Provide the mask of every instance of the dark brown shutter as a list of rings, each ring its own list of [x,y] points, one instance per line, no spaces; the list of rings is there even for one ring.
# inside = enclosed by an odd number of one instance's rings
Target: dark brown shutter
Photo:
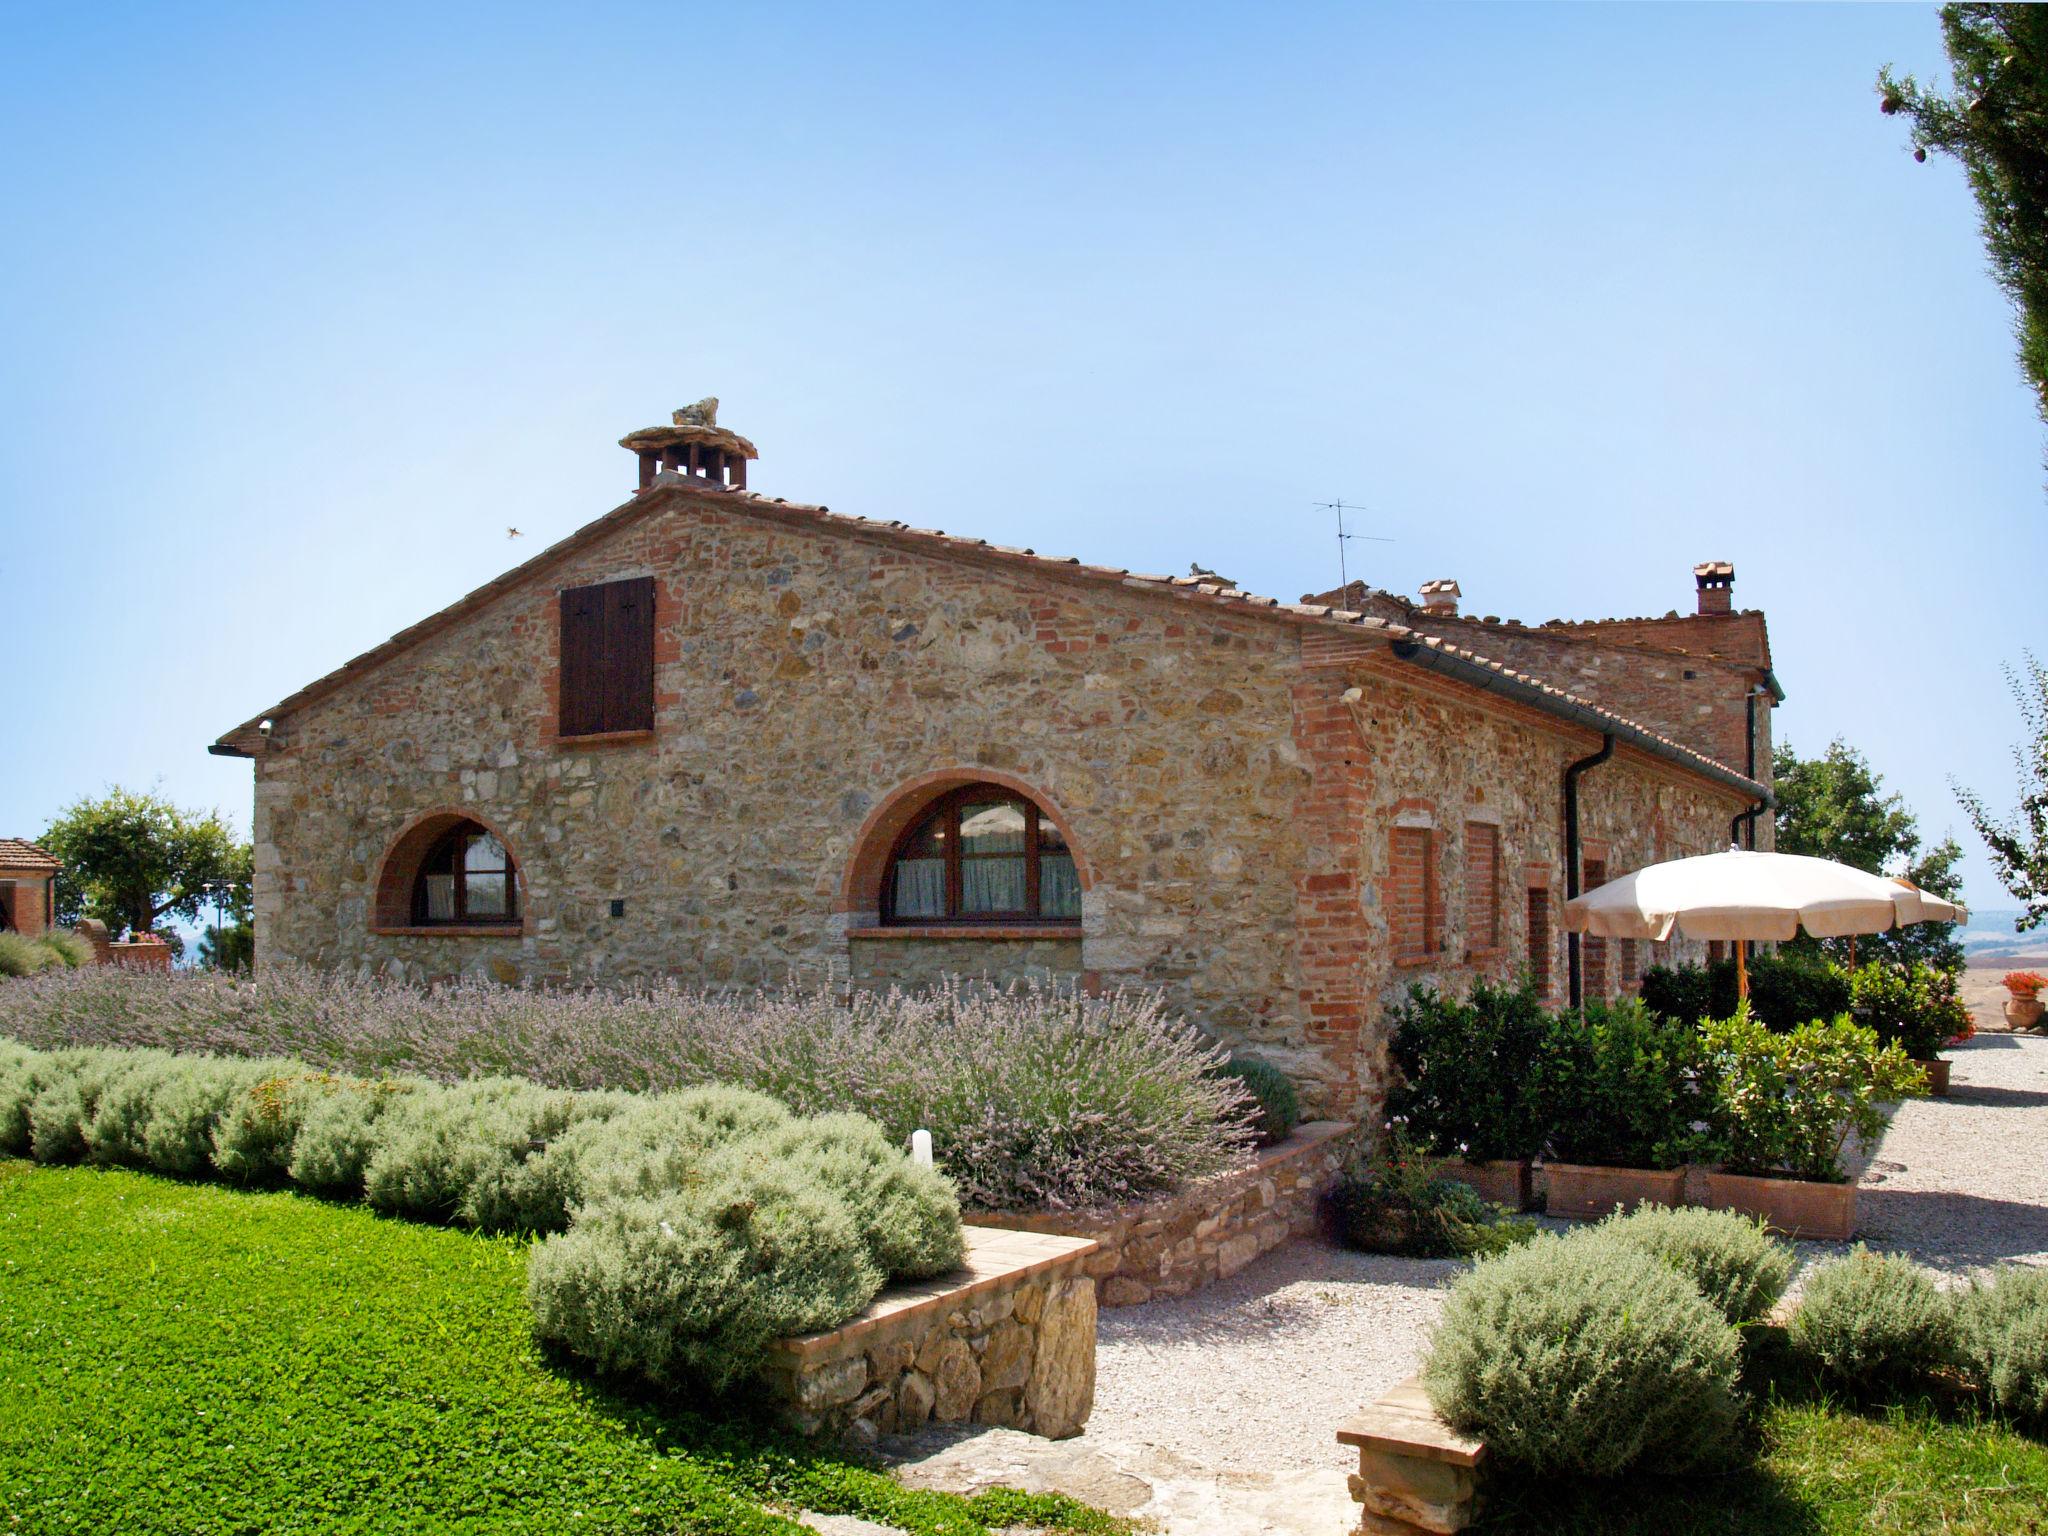
[[[608,731],[652,730],[653,723],[653,692],[654,581],[650,576],[609,583],[606,587],[604,724],[600,729]]]
[[[561,595],[561,661],[557,731],[564,737],[653,728],[653,692],[654,581],[650,576],[564,590]]]
[[[591,734],[601,729],[604,634],[602,587],[581,587],[561,592],[559,705],[558,730],[563,737]]]

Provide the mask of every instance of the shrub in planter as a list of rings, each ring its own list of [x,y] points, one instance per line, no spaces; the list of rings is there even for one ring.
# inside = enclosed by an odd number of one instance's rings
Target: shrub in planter
[[[1421,1147],[1442,1156],[1459,1156],[1475,1162],[1531,1158],[1541,1151],[1554,1119],[1546,1089],[1552,1078],[1553,1024],[1527,979],[1513,987],[1477,982],[1467,1000],[1447,997],[1431,988],[1416,985],[1392,1016],[1391,1056],[1398,1073],[1387,1106]]]
[[[1789,1247],[1770,1238],[1758,1221],[1728,1211],[1643,1206],[1629,1214],[1612,1217],[1574,1237],[1603,1238],[1630,1244],[1658,1258],[1685,1277],[1731,1324],[1751,1323],[1764,1317],[1786,1288],[1795,1260]]]
[[[1929,1061],[1952,1040],[1973,1028],[1969,1011],[1959,998],[1955,975],[1923,963],[1870,962],[1851,973],[1853,1008],[1857,1020],[1873,1030],[1882,1044],[1898,1044],[1909,1058]]]
[[[1900,1256],[1871,1252],[1860,1245],[1847,1256],[1819,1266],[1808,1278],[1787,1334],[1793,1349],[1836,1381],[1858,1390],[1906,1382],[1947,1362],[1955,1335],[1952,1309],[1925,1269]]]
[[[1670,1266],[1635,1244],[1598,1239],[1590,1231],[1562,1239],[1547,1235],[1500,1257],[1485,1259],[1453,1286],[1432,1339],[1422,1381],[1436,1411],[1456,1430],[1484,1439],[1491,1453],[1532,1472],[1606,1477],[1636,1468],[1655,1473],[1720,1465],[1736,1449],[1739,1418],[1737,1333],[1706,1298]]]
[[[766,1154],[837,1196],[845,1205],[882,1274],[920,1280],[957,1268],[965,1254],[957,1194],[949,1181],[935,1171],[910,1162],[873,1122],[861,1116],[841,1114],[796,1121],[767,1134],[764,1145],[742,1140],[729,1146],[722,1155],[749,1159]]]
[[[1875,1033],[1843,1016],[1831,1021],[1812,1021],[1786,1032],[1771,1031],[1744,1009],[1731,1017],[1702,1024],[1713,1149],[1729,1172],[1827,1182],[1843,1181],[1842,1153],[1852,1138],[1866,1146],[1885,1128],[1884,1105],[1924,1091],[1924,1075],[1895,1044],[1880,1046]]]
[[[1635,1000],[1625,1000],[1555,1015],[1550,1026],[1547,1081],[1551,1123],[1549,1151],[1557,1161],[1615,1167],[1671,1170],[1685,1163],[1695,1150],[1701,1103],[1695,1090],[1700,1052],[1698,1031],[1691,1025],[1655,1014]]]
[[[1954,1300],[1956,1357],[1966,1373],[1999,1411],[2023,1420],[2048,1423],[2048,1270],[2014,1265],[2001,1266],[1988,1282],[1979,1280]]]
[[[1444,1258],[1500,1253],[1532,1238],[1537,1225],[1487,1201],[1463,1183],[1435,1176],[1430,1159],[1417,1153],[1397,1129],[1379,1151],[1369,1156],[1354,1152],[1342,1168],[1328,1198],[1337,1229],[1347,1245],[1364,1251]]]
[[[737,1160],[708,1177],[655,1196],[604,1196],[579,1209],[572,1229],[538,1244],[529,1263],[528,1290],[535,1333],[611,1370],[669,1384],[688,1379],[723,1389],[753,1370],[774,1338],[832,1326],[858,1310],[878,1291],[883,1278],[844,1203],[786,1166],[763,1160]]]
[[[1248,1122],[1255,1132],[1258,1146],[1270,1146],[1286,1139],[1301,1122],[1299,1098],[1291,1079],[1277,1067],[1256,1057],[1233,1056],[1213,1069],[1217,1076],[1235,1080],[1249,1095],[1252,1111]],[[1232,1116],[1242,1122],[1247,1116],[1240,1111]]]

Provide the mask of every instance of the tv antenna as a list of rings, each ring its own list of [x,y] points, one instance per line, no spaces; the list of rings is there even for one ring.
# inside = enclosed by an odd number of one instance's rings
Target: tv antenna
[[[1313,503],[1317,508],[1334,513],[1336,521],[1336,536],[1340,561],[1340,593],[1349,587],[1346,544],[1352,541],[1395,542],[1389,537],[1358,534],[1347,531],[1345,517],[1346,512],[1363,512],[1367,510],[1359,504],[1349,503],[1340,498],[1334,501]]]

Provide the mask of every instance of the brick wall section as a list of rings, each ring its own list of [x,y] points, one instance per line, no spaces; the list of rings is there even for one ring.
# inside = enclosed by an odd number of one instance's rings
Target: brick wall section
[[[1335,1180],[1353,1125],[1343,1122],[1316,1122],[1301,1126],[1287,1140],[1263,1151],[1249,1168],[1205,1182],[1163,1200],[1096,1211],[973,1214],[968,1220],[979,1225],[1092,1239],[1101,1246],[1087,1261],[1086,1272],[1097,1279],[1100,1305],[1114,1307],[1185,1294],[1231,1274],[1292,1237],[1311,1235],[1319,1229],[1321,1198]]]
[[[16,931],[27,937],[37,937],[47,930],[47,917],[50,905],[50,875],[40,871],[19,871],[0,868],[0,886],[8,886],[0,895],[5,902],[9,920]]]
[[[1497,827],[1503,861],[1560,870],[1559,785],[1564,764],[1598,745],[1586,732],[1392,660],[1371,636],[1275,623],[1138,588],[1079,582],[989,559],[909,551],[880,539],[680,492],[332,693],[284,713],[254,766],[258,960],[289,958],[342,972],[608,983],[659,975],[714,987],[917,979],[944,970],[1069,974],[1093,985],[1159,988],[1173,1011],[1294,1075],[1311,1113],[1362,1117],[1378,1102],[1384,1065],[1380,1012],[1415,979],[1452,987],[1518,967],[1526,923],[1511,902],[1497,953],[1466,959],[1463,826],[1476,807]],[[859,939],[877,916],[852,877],[905,789],[951,776],[997,776],[1055,805],[1085,873],[1078,940]],[[647,573],[656,577],[656,725],[650,736],[592,748],[553,739],[558,589]],[[371,931],[384,854],[418,818],[447,809],[477,816],[498,831],[519,864],[522,922],[493,935]],[[1627,749],[1583,780],[1586,826],[1632,860],[1720,846],[1740,797]],[[1417,966],[1392,964],[1384,902],[1397,806],[1432,805],[1442,947]]]
[[[1497,951],[1502,930],[1499,829],[1488,822],[1468,821],[1464,830],[1464,876],[1467,944],[1474,957],[1489,957]]]

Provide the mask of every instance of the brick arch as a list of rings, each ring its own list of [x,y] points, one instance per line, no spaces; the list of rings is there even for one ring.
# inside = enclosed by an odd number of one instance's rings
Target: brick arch
[[[471,807],[446,805],[419,812],[409,819],[389,842],[377,867],[377,878],[371,906],[372,929],[401,928],[412,925],[412,888],[421,862],[439,837],[459,823],[474,823],[494,835],[507,851],[517,892],[517,922],[522,928],[530,924],[527,882],[524,865],[511,840],[494,820]]]
[[[1095,872],[1068,814],[1045,793],[1017,776],[979,765],[959,765],[923,773],[894,787],[871,810],[856,833],[853,852],[844,873],[835,910],[842,913],[875,913],[880,910],[882,883],[890,857],[902,835],[925,810],[947,792],[977,784],[995,785],[1030,800],[1059,829],[1073,858],[1078,881],[1084,892],[1095,885]]]

